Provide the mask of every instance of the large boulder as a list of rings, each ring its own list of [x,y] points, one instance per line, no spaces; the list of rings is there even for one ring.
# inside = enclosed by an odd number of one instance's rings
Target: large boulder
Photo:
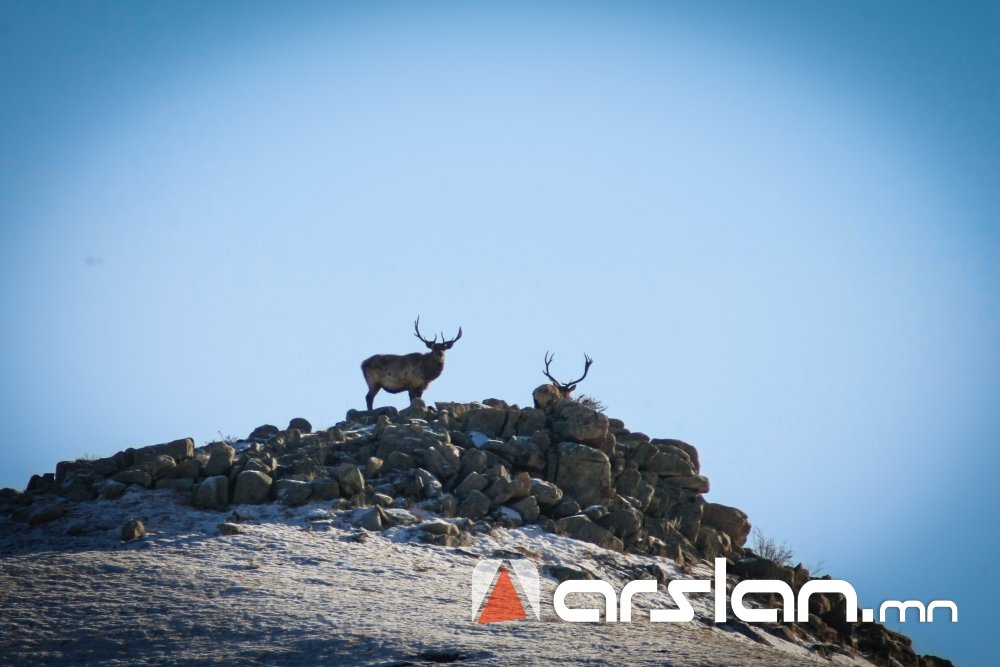
[[[543,508],[553,506],[560,502],[563,498],[563,491],[554,483],[535,478],[530,481],[531,487],[531,496],[536,498],[538,505]]]
[[[557,446],[558,456],[558,468],[555,481],[560,488],[584,507],[591,505],[606,503],[613,496],[610,462],[606,454],[589,446],[573,442],[562,442]]]
[[[221,475],[206,478],[194,488],[193,499],[193,504],[202,509],[221,511],[227,508],[229,500],[229,486],[228,477]]]
[[[275,496],[278,500],[288,505],[293,506],[304,504],[309,498],[312,492],[312,488],[308,482],[291,479],[281,479],[274,482]]]
[[[133,459],[133,464],[142,464],[153,460],[160,456],[165,455],[170,457],[177,461],[181,461],[189,459],[194,456],[194,441],[190,438],[184,438],[167,443],[145,447],[134,450]]]
[[[584,515],[575,515],[557,520],[555,524],[557,533],[576,539],[592,543],[605,548],[620,551],[624,549],[622,541],[603,528],[594,523]]]
[[[733,545],[740,547],[744,546],[751,529],[747,514],[736,508],[714,503],[706,503],[703,508],[702,525],[711,527],[728,535]]]
[[[272,482],[271,477],[257,470],[244,470],[238,475],[232,500],[233,504],[257,504],[265,502],[268,498]]]
[[[608,418],[603,414],[571,399],[563,399],[556,404],[552,413],[552,429],[556,439],[577,442],[595,447],[599,447],[605,442],[608,431]]]
[[[492,438],[500,436],[504,430],[504,426],[507,420],[507,410],[488,407],[481,408],[472,410],[467,413],[465,421],[465,431],[479,431]]]
[[[344,497],[349,497],[364,491],[365,479],[358,466],[350,463],[343,463],[336,467],[334,471],[334,475],[339,485],[341,493]]]
[[[204,468],[204,475],[209,476],[224,475],[228,474],[236,458],[236,451],[232,446],[226,443],[218,443],[214,447]]]
[[[476,490],[472,490],[458,505],[456,512],[457,516],[463,516],[474,520],[478,520],[482,518],[489,512],[491,504],[490,498],[481,491]]]

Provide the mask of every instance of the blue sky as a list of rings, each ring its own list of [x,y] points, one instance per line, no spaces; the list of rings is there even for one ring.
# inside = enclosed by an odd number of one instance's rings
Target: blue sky
[[[5,427],[0,485],[22,487],[31,473],[54,470],[55,461],[190,435],[200,442],[300,416],[327,427],[364,402],[359,361],[373,353],[417,350],[410,326],[418,313],[429,330],[466,331],[426,396],[429,401],[498,398],[527,405],[550,349],[558,377],[577,374],[585,351],[596,361],[580,391],[597,396],[632,429],[697,445],[715,500],[744,508],[754,524],[857,587],[863,604],[889,599],[955,599],[962,615],[959,624],[905,625],[918,650],[984,666],[999,651],[989,607],[997,524],[992,492],[998,461],[1000,130],[1000,12],[996,5],[936,3],[506,3],[502,5],[433,3],[26,3],[0,2],[0,341],[0,421]]]

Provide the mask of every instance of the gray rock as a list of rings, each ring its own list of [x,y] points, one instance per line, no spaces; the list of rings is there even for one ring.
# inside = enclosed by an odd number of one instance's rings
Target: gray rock
[[[376,507],[356,509],[353,513],[351,519],[351,523],[355,526],[372,531],[380,531],[384,525],[382,520],[383,514],[382,508]]]
[[[301,505],[308,501],[312,492],[312,488],[308,482],[290,479],[281,479],[274,482],[275,496],[279,501],[287,505],[294,506]]]
[[[326,501],[335,499],[340,497],[340,490],[338,482],[334,479],[329,477],[318,477],[308,482],[311,488],[310,499],[314,501]]]
[[[244,470],[237,478],[232,503],[237,504],[255,504],[265,502],[268,498],[272,481],[271,477],[257,470]]]
[[[403,508],[384,508],[383,520],[388,519],[388,525],[395,526],[410,526],[421,522],[415,515]]]
[[[227,475],[232,465],[236,458],[236,452],[234,448],[228,444],[224,443],[220,443],[214,447],[204,468],[204,473],[206,476]]]
[[[153,480],[158,480],[169,476],[173,471],[176,466],[176,461],[169,455],[162,454],[157,456],[147,463],[149,473]]]
[[[294,429],[298,430],[301,434],[307,434],[312,433],[312,424],[306,419],[301,417],[297,417],[290,420],[288,427],[289,430]]]
[[[595,544],[604,548],[620,551],[624,549],[623,542],[603,528],[595,524],[582,514],[562,518],[556,521],[556,529],[557,533],[576,539]]]
[[[241,534],[245,532],[244,528],[238,524],[227,521],[218,525],[217,529],[220,535],[231,536]]]
[[[364,490],[365,480],[358,466],[350,463],[344,463],[337,466],[334,471],[334,475],[340,487],[341,494],[345,497],[349,497],[362,492]]]
[[[170,489],[182,493],[190,492],[193,488],[194,480],[187,478],[181,478],[177,479],[171,478],[169,479],[160,479],[155,482],[154,488],[159,489]]]
[[[473,520],[478,520],[486,516],[490,508],[491,504],[490,498],[481,491],[473,490],[459,503],[456,512],[459,516],[467,517]]]
[[[552,413],[552,430],[558,440],[566,440],[581,443],[595,447],[603,443],[608,432],[608,418],[603,414],[571,399],[563,399],[554,406]]]
[[[365,465],[364,476],[367,479],[371,479],[378,476],[382,469],[385,462],[380,458],[373,456],[367,458]]]
[[[507,414],[505,410],[486,407],[472,410],[466,415],[465,424],[465,430],[469,432],[474,431],[478,431],[490,437],[498,437],[502,432],[507,418]]]
[[[558,469],[555,481],[558,486],[582,505],[605,504],[612,497],[611,469],[610,462],[606,454],[586,445],[569,442],[563,442],[558,445]]]
[[[531,436],[537,431],[545,428],[545,414],[543,410],[532,408],[522,408],[517,424],[517,435]]]
[[[519,512],[508,506],[502,506],[496,510],[496,517],[501,526],[509,528],[515,528],[523,525],[523,519]]]
[[[190,438],[184,438],[167,443],[140,448],[135,450],[133,464],[141,464],[151,461],[159,456],[164,455],[169,456],[176,461],[181,461],[189,459],[194,456],[194,441]]]
[[[633,467],[625,470],[618,478],[615,483],[615,488],[620,495],[635,498],[639,503],[640,509],[645,510],[649,505],[654,495],[655,490],[655,486],[647,481],[639,471]]]
[[[103,483],[103,487],[100,496],[101,499],[108,500],[115,500],[121,497],[129,485],[112,480],[107,480]]]
[[[220,511],[225,510],[229,502],[229,484],[227,476],[220,475],[207,478],[194,488],[193,503],[196,507],[203,509]]]
[[[624,542],[628,543],[638,533],[642,526],[643,518],[642,514],[633,508],[623,507],[622,508],[613,510],[597,521],[598,525],[607,530],[612,534],[619,538]]]
[[[700,465],[699,454],[696,448],[685,442],[673,439],[653,439],[652,443],[656,445],[664,445],[674,447],[685,452],[692,463],[696,474],[700,474]]]
[[[581,508],[577,502],[570,498],[565,498],[550,509],[552,510],[550,512],[553,518],[558,519],[578,514]]]
[[[525,523],[533,523],[539,518],[540,512],[537,500],[534,496],[528,496],[511,504],[511,507],[519,513],[523,519]]]
[[[192,458],[177,464],[173,470],[173,477],[181,479],[187,479],[194,480],[201,476],[203,467],[201,462],[196,458]]]
[[[121,533],[121,541],[129,541],[142,538],[147,534],[143,523],[140,519],[133,519],[124,524]]]
[[[114,481],[120,482],[126,484],[137,484],[146,488],[152,487],[153,479],[150,473],[140,467],[134,467],[119,472],[113,478]]]
[[[384,468],[388,470],[407,470],[415,467],[415,462],[413,456],[399,451],[391,451],[386,457],[384,463]]]
[[[436,535],[449,535],[460,536],[460,530],[455,524],[438,519],[433,519],[421,523],[415,528]]]
[[[550,507],[560,502],[563,497],[563,493],[561,489],[553,483],[538,479],[534,477],[531,481],[531,495],[536,498],[538,505],[543,508]]]
[[[484,475],[477,472],[470,472],[455,488],[454,493],[460,498],[465,498],[472,490],[483,491],[490,484],[490,480]]]
[[[532,490],[532,481],[528,472],[521,472],[511,477],[510,488],[510,500],[517,500],[529,496]]]
[[[738,547],[744,546],[751,529],[747,514],[736,508],[714,503],[706,503],[703,508],[702,526],[709,526],[728,535],[732,544]]]
[[[484,473],[488,466],[488,458],[485,452],[475,448],[465,449],[465,451],[461,458],[462,467],[461,472],[461,476],[465,476],[472,472]]]
[[[269,462],[256,458],[248,458],[243,465],[241,471],[253,471],[261,473],[268,476],[273,472],[273,469]]]
[[[662,475],[683,477],[694,475],[694,467],[688,457],[680,452],[671,452],[663,448],[655,452],[646,462],[642,469]]]

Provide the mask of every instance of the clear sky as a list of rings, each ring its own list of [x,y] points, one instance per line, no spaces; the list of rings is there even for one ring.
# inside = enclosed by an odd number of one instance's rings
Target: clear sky
[[[302,416],[325,428],[364,403],[359,361],[373,353],[418,351],[410,326],[418,313],[428,330],[465,331],[426,400],[502,399],[528,405],[549,349],[557,377],[578,374],[584,350],[596,360],[580,391],[597,396],[632,429],[697,445],[714,501],[740,506],[763,531],[788,542],[807,565],[825,560],[828,571],[855,584],[864,605],[888,599],[955,599],[961,622],[904,625],[920,652],[940,653],[965,665],[987,665],[1000,651],[990,599],[995,596],[1000,373],[1000,6],[994,3],[187,3],[1,2],[0,19],[0,416],[4,459],[0,484],[22,488],[30,474],[54,470],[55,461],[189,436],[201,442]]]

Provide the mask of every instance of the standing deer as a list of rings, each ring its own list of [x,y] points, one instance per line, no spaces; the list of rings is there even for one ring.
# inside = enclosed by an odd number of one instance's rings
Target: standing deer
[[[410,400],[421,397],[431,382],[440,376],[444,367],[445,351],[450,349],[462,336],[462,330],[460,326],[457,336],[449,342],[441,332],[442,343],[437,342],[437,333],[430,342],[419,333],[419,315],[415,323],[415,336],[423,342],[430,351],[426,353],[412,353],[404,355],[386,354],[376,354],[363,361],[361,367],[369,390],[366,396],[367,409],[372,411],[374,398],[380,389],[393,393],[408,391]]]
[[[566,383],[561,383],[549,373],[549,366],[554,357],[547,352],[545,358],[545,368],[544,375],[552,382],[535,388],[533,395],[535,408],[546,410],[560,400],[566,398],[570,398],[572,392],[581,381],[586,377],[593,360],[585,354],[585,366],[583,374],[579,379]]]

